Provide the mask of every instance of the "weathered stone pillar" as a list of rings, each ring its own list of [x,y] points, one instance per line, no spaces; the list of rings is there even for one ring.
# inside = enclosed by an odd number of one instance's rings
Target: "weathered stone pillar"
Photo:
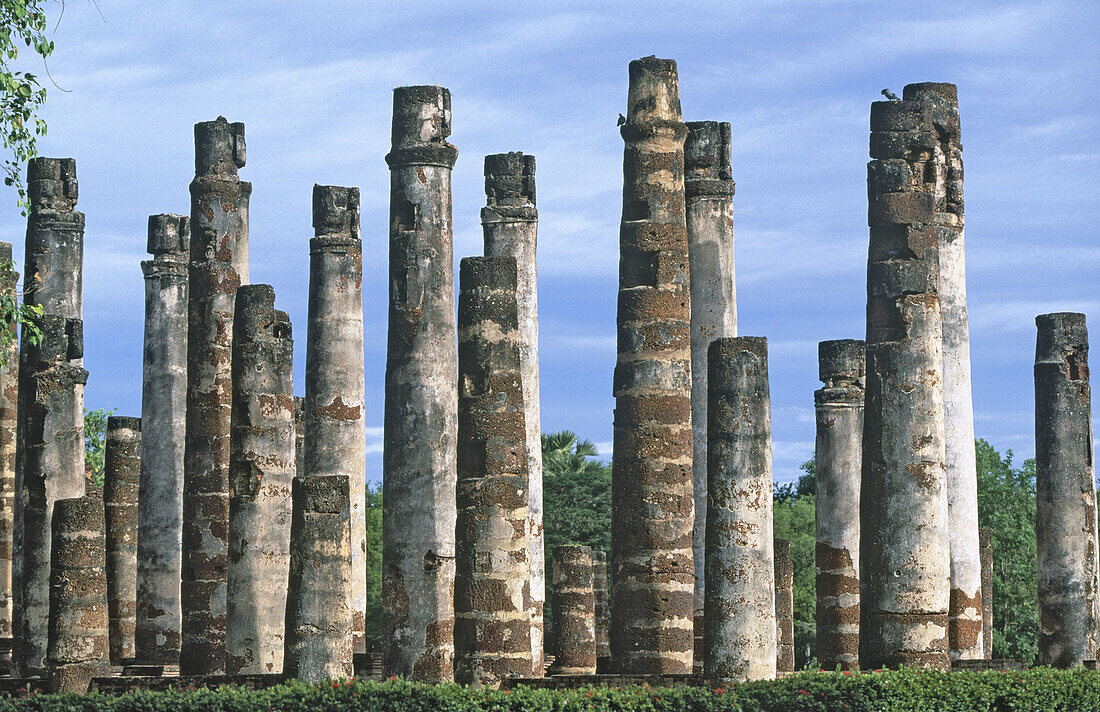
[[[48,672],[47,691],[85,693],[91,679],[110,675],[107,588],[104,537],[104,501],[96,494],[79,498],[57,500],[53,519],[49,593],[49,637],[47,663]]]
[[[687,122],[688,132],[684,147],[686,208],[686,222],[691,272],[691,337],[694,518],[693,543],[695,582],[693,605],[694,651],[694,670],[701,673],[703,658],[703,628],[707,463],[706,415],[707,391],[706,351],[714,339],[737,335],[732,198],[735,187],[731,174],[731,129],[729,123],[712,121]]]
[[[238,287],[248,282],[248,203],[252,184],[240,181],[236,170],[245,163],[244,124],[219,120],[195,124],[196,176],[191,185],[191,232],[189,276],[188,376],[187,389],[181,585],[182,629],[180,664],[181,674],[219,674],[225,672],[225,643],[231,392],[231,350],[235,293]]]
[[[983,629],[983,650],[986,659],[992,659],[993,607],[993,583],[992,579],[993,557],[992,534],[988,529],[982,528],[979,532],[980,539]]]
[[[706,584],[704,656],[704,675],[714,679],[774,679],[777,662],[777,627],[774,589],[770,401],[767,361],[767,340],[763,337],[735,337],[716,340],[708,350],[708,499],[706,541]]]
[[[816,432],[815,460],[816,468],[816,653],[821,669],[858,670],[859,636],[859,513],[864,403],[865,347],[863,340],[834,340],[819,342],[819,376],[824,386],[815,392]]]
[[[871,110],[871,161],[868,166],[870,244],[868,270],[865,423],[863,441],[860,526],[860,566],[861,592],[860,665],[865,668],[919,666],[945,669],[949,667],[947,621],[949,596],[950,552],[943,416],[941,316],[937,287],[937,244],[933,205],[936,139],[930,105],[920,102],[873,102]]]
[[[1098,595],[1097,521],[1088,360],[1088,338],[1084,313],[1054,313],[1036,317],[1038,331],[1035,364],[1036,482],[1036,527],[1038,570],[1038,595],[1040,611],[1039,664],[1063,668],[1078,666],[1084,660],[1098,657],[1097,627],[1100,622],[1100,599]]]
[[[650,57],[630,62],[627,118],[621,132],[625,141],[623,213],[620,234],[620,269],[618,307],[618,356],[614,379],[615,410],[612,497],[612,602],[610,640],[614,669],[625,674],[691,673],[693,657],[692,597],[694,588],[691,400],[690,291],[688,248],[684,211],[683,144],[688,129],[682,124],[675,61]]]
[[[609,607],[607,557],[606,552],[600,551],[593,551],[593,582],[596,652],[596,663],[597,673],[605,672],[610,667],[610,649],[608,627]]]
[[[144,360],[143,364],[141,474],[138,509],[136,653],[139,660],[162,664],[177,664],[180,651],[180,615],[181,545],[186,427],[188,303],[188,265],[190,245],[190,222],[187,216],[166,214],[149,216],[148,249],[154,259],[141,262],[145,283]]]
[[[458,345],[459,357],[455,614],[455,681],[466,685],[495,687],[508,676],[531,677],[532,671],[530,597],[530,564],[527,547],[527,448],[516,294],[517,275],[516,260],[510,257],[472,257],[461,260],[458,312]]]
[[[528,538],[530,570],[532,668],[537,672],[543,671],[545,575],[545,560],[543,524],[542,464],[540,411],[536,248],[537,244],[537,218],[535,180],[535,157],[518,152],[486,156],[484,165],[487,206],[481,210],[485,256],[514,257],[517,264],[517,291],[520,367],[523,389],[528,479]]]
[[[347,476],[302,476],[293,481],[293,514],[289,582],[286,606],[284,673],[289,677],[313,683],[331,679],[349,678],[352,674],[352,612],[349,605],[351,595],[350,564],[349,488]]]
[[[794,672],[794,612],[793,589],[793,566],[790,555],[790,539],[774,539],[775,598],[777,637],[777,672]]]
[[[395,88],[391,152],[385,157],[391,170],[390,297],[384,428],[383,480],[383,576],[382,589],[383,667],[387,674],[434,682],[452,680],[454,664],[454,618],[457,367],[450,178],[458,151],[446,141],[451,129],[450,91],[437,85]]]
[[[44,314],[58,318],[41,327],[53,331],[47,338],[51,345],[31,347],[24,333],[21,338],[16,455],[16,485],[14,550],[20,552],[13,564],[13,576],[19,583],[14,613],[17,663],[23,676],[44,675],[47,637],[50,530],[53,503],[58,499],[84,495],[83,428],[83,390],[87,375],[82,368],[82,269],[84,214],[75,210],[79,190],[74,159],[34,158],[28,165],[28,193],[30,205],[25,248],[24,303],[41,307]],[[44,437],[41,425],[56,426],[60,437]],[[36,480],[27,485],[25,479],[29,471]],[[72,335],[73,350],[67,345],[66,334]],[[22,568],[30,560],[31,570]],[[50,487],[44,490],[47,476]],[[32,493],[37,501],[27,500]]]
[[[593,577],[592,552],[589,546],[566,545],[555,547],[552,553],[552,607],[555,660],[550,669],[550,674],[573,675],[595,675],[597,663],[597,633]]]
[[[304,397],[294,396],[295,414],[295,446],[296,476],[300,477],[304,475],[304,441],[305,437],[304,432]]]
[[[6,324],[0,324],[0,330],[7,329],[11,340],[1,351],[3,363],[0,367],[0,638],[12,638],[13,633],[12,620],[15,583],[13,579],[13,547],[15,492],[16,421],[17,413],[19,360],[18,328],[16,321]],[[0,282],[0,293],[7,297],[15,298],[18,273],[8,281]],[[12,244],[7,242],[0,242],[0,265],[12,262]],[[0,668],[10,665],[10,652],[0,654]]]
[[[951,659],[983,659],[982,613],[976,465],[965,269],[963,180],[961,128],[956,85],[942,83],[907,84],[903,92],[903,100],[921,102],[930,105],[938,145],[933,147],[933,168],[931,177],[933,192],[939,266],[938,291],[941,307],[943,354],[943,387],[948,508],[951,557],[951,585],[949,609],[949,650]]]
[[[358,188],[315,185],[313,189],[313,224],[316,236],[310,240],[310,269],[304,417],[304,445],[303,472],[308,475],[345,475],[349,477],[351,500],[350,515],[352,563],[352,598],[349,604],[353,612],[356,652],[364,651],[366,587],[365,538],[365,386],[363,341],[362,260],[359,230],[360,201]]]
[[[105,514],[105,531],[107,594],[109,621],[110,663],[121,666],[123,660],[135,657],[135,622],[137,566],[138,510],[142,425],[141,418],[110,416],[107,421],[104,471],[103,501]]]
[[[291,526],[291,485],[296,473],[292,363],[293,343],[289,315],[274,309],[275,295],[271,285],[255,284],[238,288],[233,325],[231,438],[229,476],[230,483],[226,636],[226,674],[280,674],[283,662],[285,613]]]

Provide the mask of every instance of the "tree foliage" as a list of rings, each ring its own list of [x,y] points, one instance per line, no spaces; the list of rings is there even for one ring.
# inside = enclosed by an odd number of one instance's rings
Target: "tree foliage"
[[[88,477],[99,486],[103,486],[104,476],[106,434],[108,417],[115,413],[114,409],[99,409],[91,410],[84,408],[85,471]]]
[[[16,68],[21,45],[27,47],[44,60],[53,52],[54,44],[46,36],[47,24],[43,0],[0,0],[0,138],[6,153],[3,163],[5,185],[16,187],[20,207],[26,207],[26,194],[21,175],[22,164],[37,155],[36,138],[46,134],[46,124],[38,114],[46,98],[46,91],[35,74]]]
[[[366,606],[365,619],[366,631],[365,636],[368,652],[380,652],[382,639],[381,618],[382,539],[383,489],[380,482],[376,485],[368,482],[366,488],[366,504],[364,514],[366,532],[364,556],[366,567]]]
[[[804,473],[796,483],[775,486],[773,509],[774,538],[790,540],[790,552],[794,573],[794,610],[795,638],[794,643],[796,668],[816,667],[815,651],[816,637],[816,599],[815,572],[816,520],[815,477],[814,460],[810,459],[801,466]]]
[[[576,434],[568,431],[542,435],[543,466],[544,528],[547,556],[555,546],[571,544],[587,545],[596,550],[608,551],[610,547],[611,503],[611,466],[597,459],[596,447],[588,440],[578,440]]]

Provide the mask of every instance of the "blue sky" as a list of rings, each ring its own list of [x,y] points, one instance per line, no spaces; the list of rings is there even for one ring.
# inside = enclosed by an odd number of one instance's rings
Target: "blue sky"
[[[188,184],[193,175],[193,123],[221,116],[246,123],[248,161],[241,178],[251,181],[251,281],[270,283],[297,330],[295,381],[302,393],[312,184],[357,185],[362,191],[369,479],[380,480],[385,349],[389,126],[393,86],[439,83],[453,92],[455,258],[481,253],[482,156],[520,149],[537,156],[543,429],[572,429],[610,451],[622,146],[615,119],[625,108],[628,61],[651,54],[678,60],[684,118],[732,123],[739,333],[769,337],[776,480],[789,481],[813,451],[817,341],[864,335],[868,111],[884,86],[899,92],[910,81],[949,81],[959,85],[966,173],[967,260],[977,434],[1023,458],[1033,454],[1034,315],[1051,311],[1085,311],[1100,334],[1100,89],[1097,53],[1100,5],[1076,2],[919,2],[784,0],[721,2],[542,3],[178,2],[67,0],[49,69],[60,90],[50,87],[41,155],[77,158],[81,210],[87,214],[84,297],[88,407],[140,414],[143,280],[147,215],[189,211]],[[12,242],[21,267],[25,226],[10,193],[0,204],[0,239]],[[49,4],[55,22],[62,5]]]

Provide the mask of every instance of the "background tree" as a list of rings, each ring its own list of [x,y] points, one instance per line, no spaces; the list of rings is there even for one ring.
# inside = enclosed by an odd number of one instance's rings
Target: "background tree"
[[[366,506],[364,514],[366,529],[365,549],[366,575],[366,608],[365,621],[366,627],[365,636],[368,652],[380,652],[382,640],[381,621],[382,518],[383,490],[380,482],[376,485],[368,482],[366,492]]]
[[[542,435],[544,506],[544,533],[548,557],[555,546],[570,544],[588,545],[595,550],[610,551],[611,464],[598,460],[595,445],[589,440],[578,440],[575,433],[568,431]]]
[[[796,483],[777,485],[774,490],[773,513],[774,538],[790,539],[790,551],[794,572],[794,591],[795,664],[797,669],[817,666],[815,653],[816,627],[815,547],[816,543],[815,514],[816,501],[814,459],[802,463],[803,474]]]
[[[89,410],[85,407],[84,412],[85,468],[86,477],[94,482],[98,486],[103,486],[104,476],[105,441],[108,417],[115,413],[114,409],[101,409]]]

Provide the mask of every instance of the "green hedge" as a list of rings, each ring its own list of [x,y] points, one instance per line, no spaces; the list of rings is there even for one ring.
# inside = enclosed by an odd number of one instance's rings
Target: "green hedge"
[[[671,687],[584,688],[556,691],[521,688],[511,691],[474,691],[455,685],[434,686],[396,681],[377,683],[356,681],[315,686],[290,683],[255,692],[229,687],[211,690],[130,693],[120,696],[33,695],[17,698],[0,698],[0,712],[262,712],[273,711],[298,712],[741,712],[1040,712],[1079,712],[1100,709],[1100,673],[1085,670],[1063,671],[1037,669],[1025,672],[966,672],[946,673],[909,671],[859,674],[833,673],[802,673],[777,681],[767,681],[713,688]]]

